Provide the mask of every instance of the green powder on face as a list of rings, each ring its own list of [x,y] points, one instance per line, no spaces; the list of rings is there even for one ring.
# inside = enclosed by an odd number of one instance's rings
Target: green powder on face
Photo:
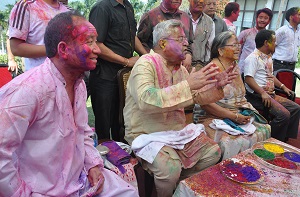
[[[261,158],[266,160],[270,160],[275,158],[275,155],[273,153],[263,149],[255,149],[254,152],[257,156]]]

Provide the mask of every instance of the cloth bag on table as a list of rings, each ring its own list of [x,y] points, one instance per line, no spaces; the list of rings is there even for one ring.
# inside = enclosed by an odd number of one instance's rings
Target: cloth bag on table
[[[106,155],[107,160],[117,167],[120,171],[120,172],[125,173],[126,171],[124,167],[121,165],[129,163],[131,156],[125,151],[114,141],[106,141],[108,142],[103,142],[102,145],[107,147],[110,150]]]

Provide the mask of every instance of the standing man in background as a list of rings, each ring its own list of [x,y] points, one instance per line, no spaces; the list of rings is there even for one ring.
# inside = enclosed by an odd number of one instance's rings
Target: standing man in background
[[[110,139],[110,129],[111,133],[112,139],[120,141],[118,120],[119,100],[119,90],[117,80],[117,72],[124,67],[133,67],[133,66],[140,56],[133,56],[133,52],[135,51],[141,54],[147,53],[136,35],[136,27],[137,25],[134,16],[134,11],[132,6],[128,0],[104,0],[96,3],[91,10],[89,17],[89,21],[94,25],[98,33],[97,43],[102,53],[99,55],[96,68],[90,72],[89,83],[92,106],[95,117],[95,127],[99,139]]]
[[[159,23],[166,20],[175,19],[179,20],[183,23],[185,35],[188,40],[189,44],[185,59],[183,61],[183,66],[189,70],[191,66],[192,60],[192,48],[191,50],[192,37],[191,35],[192,31],[191,22],[188,14],[180,10],[179,8],[182,2],[182,0],[175,1],[171,0],[162,0],[161,4],[157,7],[153,9],[146,13],[141,17],[137,35],[140,40],[147,51],[150,52],[150,49],[153,49],[153,35],[152,35],[154,27]]]
[[[192,46],[192,54],[193,52],[192,61],[192,66],[197,68],[195,69],[198,70],[203,67],[209,62],[210,58],[210,53],[212,42],[215,36],[215,25],[213,21],[209,16],[202,12],[205,6],[204,0],[189,0],[189,7],[188,14],[192,23],[192,38],[193,42],[191,46]]]
[[[276,48],[275,52],[272,57],[273,59],[273,63],[274,71],[275,71],[282,68],[293,70],[295,70],[295,65],[298,60],[298,52],[300,44],[300,31],[299,27],[300,21],[300,8],[298,7],[293,7],[286,11],[285,18],[290,23],[281,27],[275,31],[276,35]]]
[[[25,57],[25,71],[35,67],[43,63],[46,57],[46,50],[44,44],[44,35],[46,27],[48,23],[53,17],[59,13],[68,11],[69,9],[67,7],[57,0],[23,0],[16,3],[12,10],[10,15],[9,28],[9,33],[10,45],[12,53],[16,56]]]
[[[216,36],[220,33],[228,30],[226,23],[220,17],[216,15],[217,1],[218,0],[205,0],[205,6],[203,10],[204,13],[211,17],[214,22],[215,26],[215,36]]]
[[[252,28],[244,30],[239,34],[238,39],[241,45],[241,53],[240,55],[238,64],[240,68],[240,72],[243,73],[244,71],[244,61],[250,53],[252,53],[256,47],[255,42],[255,37],[260,30],[265,29],[267,25],[271,22],[273,15],[272,11],[268,8],[264,8],[259,10],[256,12],[256,26]]]
[[[228,28],[228,30],[233,31],[231,32],[236,33],[236,26],[232,23],[235,21],[237,21],[237,19],[239,16],[240,11],[240,7],[238,3],[234,2],[229,2],[225,7],[225,16],[223,20],[224,20]]]

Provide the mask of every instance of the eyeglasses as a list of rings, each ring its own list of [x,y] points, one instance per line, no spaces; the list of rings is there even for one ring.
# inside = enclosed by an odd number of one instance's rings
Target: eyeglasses
[[[164,38],[162,39],[170,40],[174,40],[180,43],[185,42],[183,41],[187,41],[187,38],[183,36],[181,36],[177,38]]]
[[[233,44],[229,45],[223,45],[226,46],[231,46],[236,48],[240,48],[241,46],[241,44]]]

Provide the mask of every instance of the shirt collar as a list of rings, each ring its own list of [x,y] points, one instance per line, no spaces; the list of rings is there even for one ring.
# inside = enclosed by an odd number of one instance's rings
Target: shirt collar
[[[152,49],[150,50],[150,54],[156,56],[160,58],[158,59],[162,59],[161,60],[164,64],[165,66],[167,63],[166,59],[164,59],[164,57],[157,53]]]
[[[215,13],[212,18],[213,21],[217,20],[216,15]]]
[[[204,14],[203,15],[203,11],[202,14],[195,20],[194,20],[190,11],[189,9],[187,12],[189,16],[192,21],[192,22],[196,23],[200,22],[198,21],[201,20]]]
[[[294,29],[288,22],[287,27],[294,31]],[[297,25],[297,27],[296,31],[299,31],[299,25]]]
[[[45,61],[45,62],[48,66],[49,64],[50,72],[52,72],[52,74],[58,78],[64,86],[66,86],[66,82],[63,76],[56,67],[51,60],[47,57]],[[84,75],[83,73],[76,81],[75,86],[83,79]]]
[[[115,0],[110,0],[111,3],[113,7],[115,7],[119,5],[120,4],[121,5],[123,4],[121,4]],[[123,0],[123,3],[124,5],[127,4],[127,0]]]
[[[256,48],[254,51],[260,58],[265,59],[271,58],[273,56],[270,54],[266,54],[262,52]]]
[[[164,13],[168,13],[173,15],[182,14],[182,11],[178,9],[173,13],[169,12],[170,11],[166,9],[162,4],[162,2],[159,7],[160,7],[161,11]]]

